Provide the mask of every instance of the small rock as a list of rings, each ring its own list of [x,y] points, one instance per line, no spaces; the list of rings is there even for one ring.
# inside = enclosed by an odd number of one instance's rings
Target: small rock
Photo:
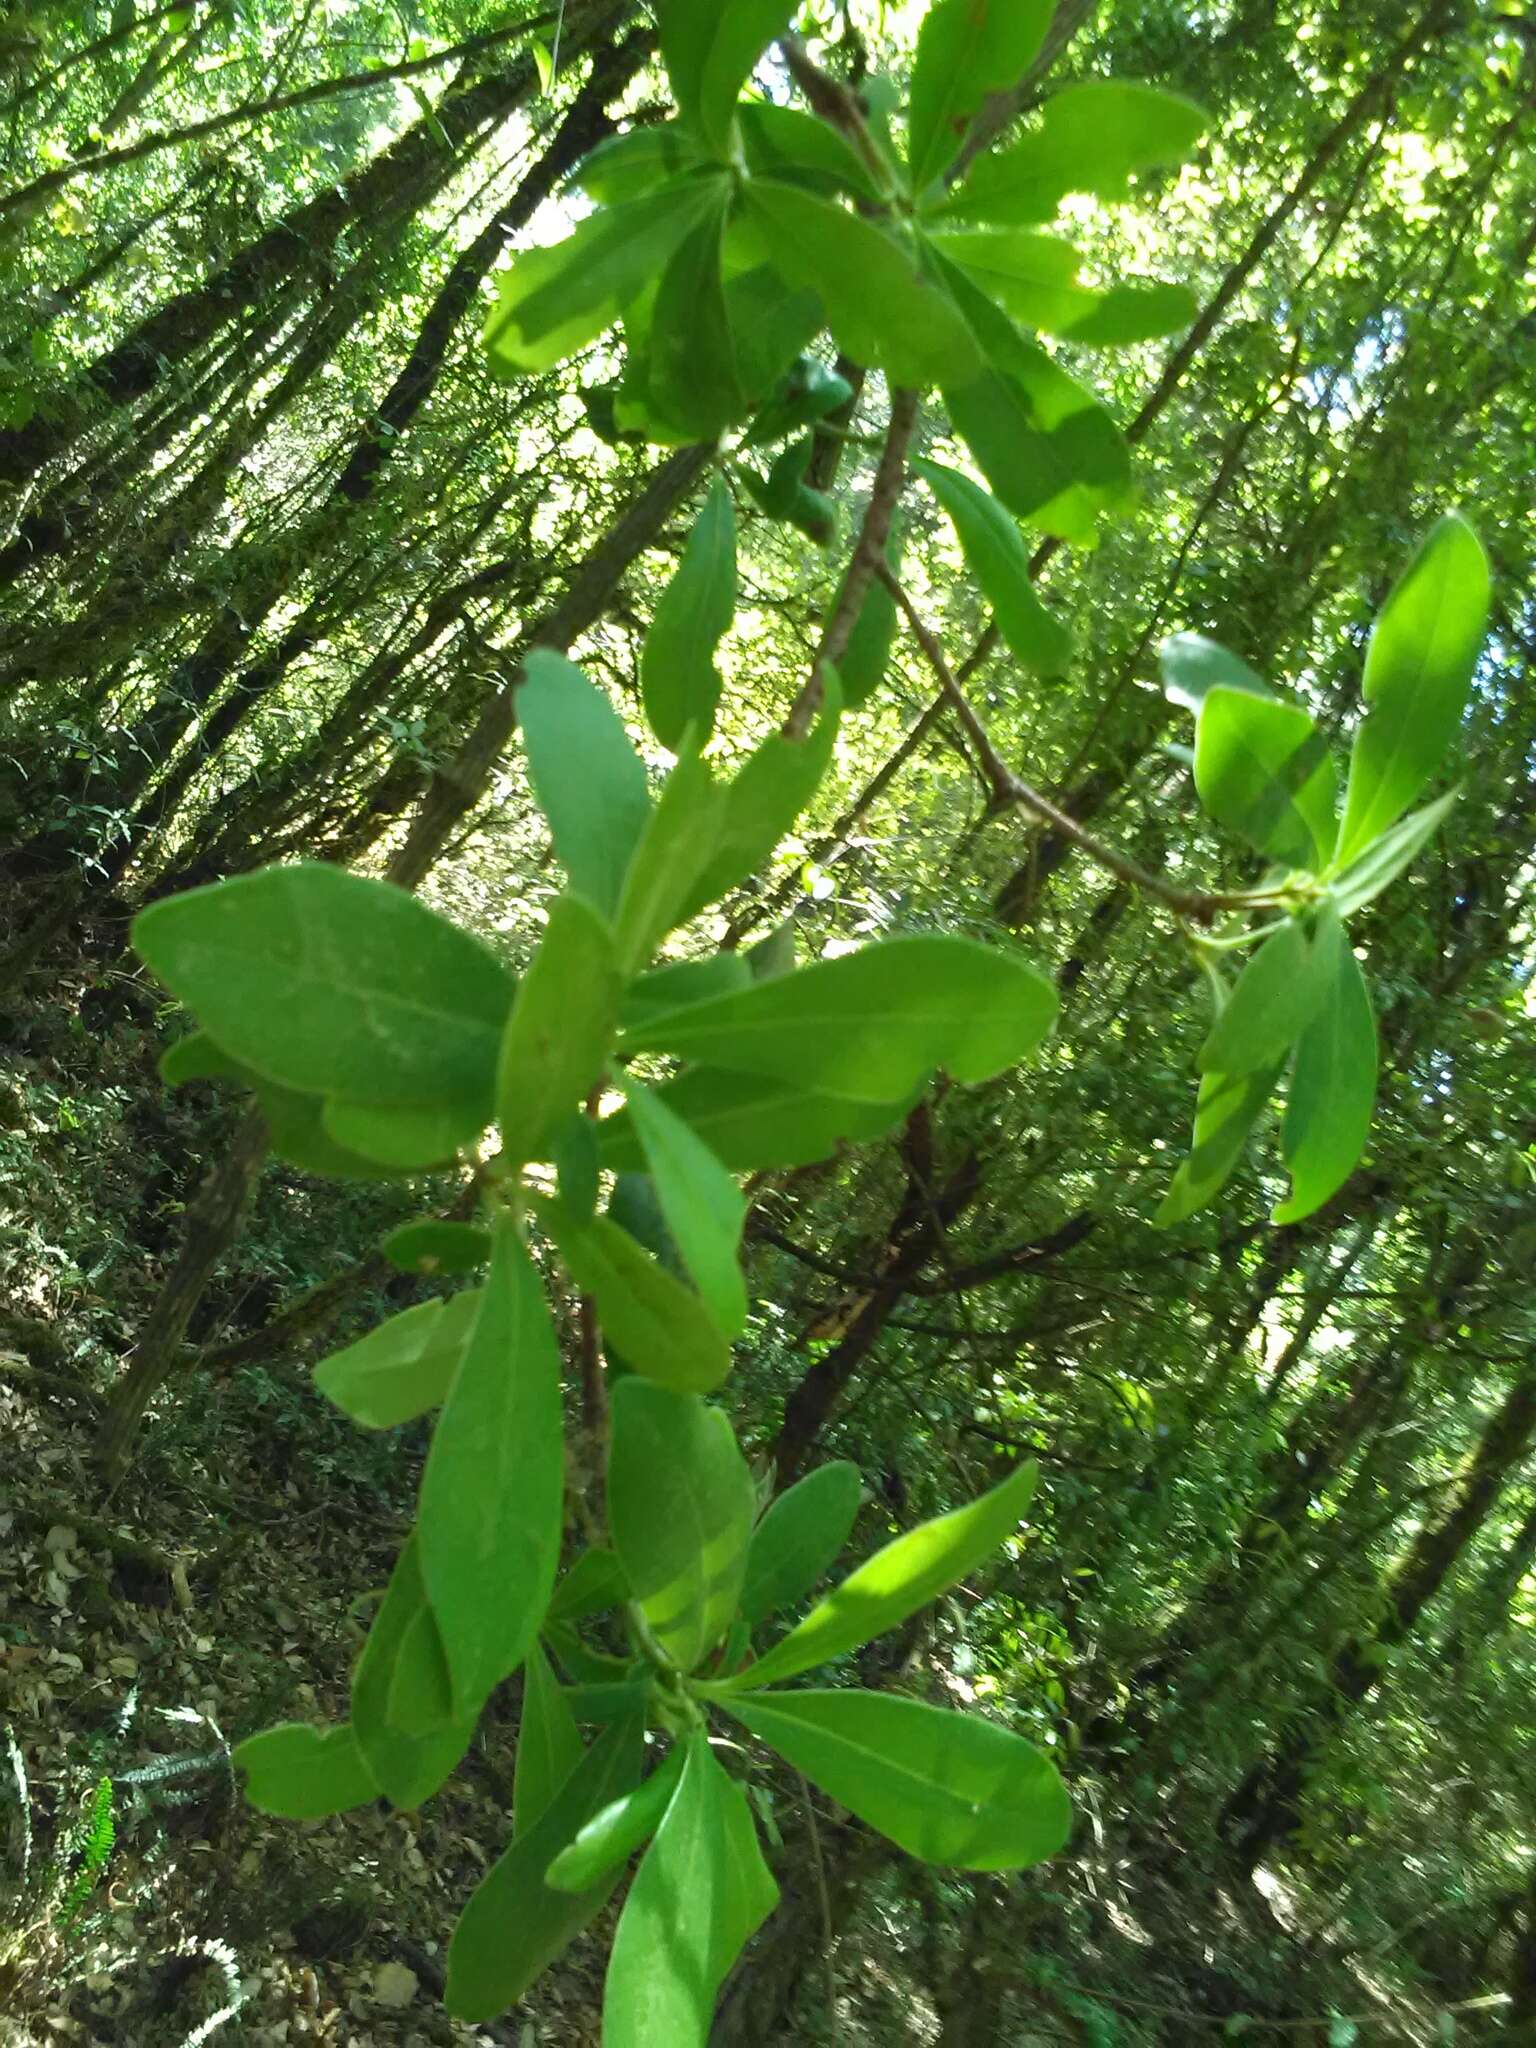
[[[415,1973],[406,1966],[395,1962],[385,1962],[374,1971],[372,1996],[375,2003],[392,2008],[404,2008],[414,2000],[418,1989],[418,1979]]]

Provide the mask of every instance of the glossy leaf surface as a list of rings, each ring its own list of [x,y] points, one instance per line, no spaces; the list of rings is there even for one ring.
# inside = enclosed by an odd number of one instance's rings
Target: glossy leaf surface
[[[1273,1222],[1291,1223],[1313,1213],[1339,1189],[1356,1165],[1368,1137],[1375,1098],[1378,1062],[1377,1032],[1368,987],[1336,912],[1326,909],[1320,914],[1314,942],[1320,991],[1316,1013],[1300,1036],[1281,1135],[1281,1153],[1292,1176],[1292,1194],[1274,1211]]]

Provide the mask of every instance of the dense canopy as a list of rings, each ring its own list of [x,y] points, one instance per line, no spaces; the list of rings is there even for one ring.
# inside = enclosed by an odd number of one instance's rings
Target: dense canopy
[[[704,2042],[1519,2041],[1536,2028],[1536,1477],[1533,559],[1536,22],[1517,1],[785,0],[94,1],[0,11],[0,1701],[8,1733],[0,1919],[4,2039]]]

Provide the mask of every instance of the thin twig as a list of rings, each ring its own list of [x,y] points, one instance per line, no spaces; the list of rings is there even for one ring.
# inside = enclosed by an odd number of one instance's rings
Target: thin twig
[[[1246,910],[1286,900],[1272,892],[1202,892],[1177,889],[1086,829],[1043,794],[1014,774],[997,752],[984,725],[949,666],[939,642],[916,609],[905,587],[881,556],[872,571],[892,595],[977,753],[997,809],[1016,808],[1029,812],[1081,847],[1096,863],[1123,882],[1138,889],[1183,918],[1206,924],[1222,910]]]

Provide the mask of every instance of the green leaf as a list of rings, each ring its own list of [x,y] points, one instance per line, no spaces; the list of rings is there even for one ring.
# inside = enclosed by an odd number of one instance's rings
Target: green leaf
[[[833,499],[803,482],[813,452],[814,442],[809,436],[781,451],[766,478],[760,478],[755,471],[743,468],[740,475],[747,489],[768,516],[794,525],[819,545],[826,546],[835,535],[837,515]]]
[[[898,622],[898,606],[883,581],[876,579],[869,583],[838,667],[844,707],[853,710],[863,705],[883,683],[888,668]],[[893,534],[885,549],[886,559],[893,571],[900,570],[900,542]]]
[[[1375,1097],[1378,1061],[1377,1034],[1368,987],[1335,910],[1326,907],[1319,915],[1314,944],[1321,990],[1317,1011],[1299,1039],[1281,1137],[1281,1153],[1292,1175],[1292,1194],[1272,1215],[1275,1223],[1292,1223],[1312,1213],[1332,1196],[1352,1172],[1368,1137]]]
[[[1158,651],[1165,695],[1171,701],[1198,715],[1208,690],[1219,685],[1266,699],[1273,699],[1276,693],[1254,670],[1218,642],[1195,632],[1183,632],[1164,639]]]
[[[912,191],[919,194],[953,161],[977,112],[988,94],[1018,85],[1041,46],[1054,14],[1054,0],[932,0],[920,26],[912,78],[908,126]]]
[[[1095,311],[1098,295],[1077,282],[1082,259],[1076,248],[1058,237],[1031,230],[1000,231],[987,229],[949,228],[928,231],[928,246],[959,267],[995,303],[1026,327],[1057,333]]]
[[[522,981],[501,1044],[496,1111],[505,1162],[512,1167],[547,1156],[554,1130],[582,1105],[601,1073],[617,1027],[621,986],[610,928],[582,896],[567,894],[555,901],[534,959]]]
[[[534,649],[527,658],[517,703],[532,784],[573,888],[607,917],[615,911],[632,855],[652,813],[645,771],[608,699],[574,665],[550,650]]]
[[[556,1889],[580,1891],[620,1867],[654,1832],[672,1798],[681,1775],[686,1751],[680,1744],[674,1747],[654,1772],[632,1791],[605,1807],[589,1821],[550,1866],[546,1881]]]
[[[1356,858],[1336,872],[1330,886],[1330,896],[1338,916],[1345,919],[1374,899],[1416,858],[1452,809],[1461,791],[1453,789],[1427,806],[1403,818],[1370,843]]]
[[[748,986],[753,978],[745,957],[741,953],[723,952],[702,959],[671,962],[649,971],[631,984],[624,996],[620,1018],[627,1029],[649,1017]]]
[[[733,116],[740,93],[763,50],[783,32],[794,11],[793,0],[658,0],[657,11],[662,54],[681,115],[695,127],[717,157],[729,157]]]
[[[435,1104],[385,1106],[330,1097],[322,1105],[322,1122],[325,1133],[348,1153],[374,1159],[386,1167],[419,1170],[449,1165],[458,1150],[476,1143],[488,1120],[482,1095],[466,1101]]]
[[[640,197],[684,171],[704,163],[694,141],[681,124],[676,121],[639,127],[621,135],[610,137],[585,157],[572,174],[569,182],[601,205],[610,205]]]
[[[281,1087],[253,1072],[219,1048],[206,1031],[194,1030],[170,1047],[160,1061],[161,1076],[171,1086],[198,1079],[225,1079],[253,1092],[267,1128],[271,1150],[280,1158],[305,1171],[337,1178],[377,1180],[399,1172],[376,1160],[348,1150],[331,1138],[325,1127],[326,1098]]]
[[[760,411],[741,441],[744,449],[771,443],[819,422],[851,401],[854,388],[845,378],[813,356],[801,354],[785,374],[771,398]],[[819,302],[812,295],[816,324],[820,321]],[[775,273],[771,273],[775,290],[782,293],[782,284]]]
[[[647,1681],[639,1677],[623,1682],[587,1682],[565,1687],[566,1698],[579,1723],[609,1726],[632,1716],[643,1717],[647,1698]]]
[[[885,1135],[906,1117],[912,1100],[875,1104],[807,1092],[784,1080],[702,1066],[691,1068],[657,1091],[661,1100],[686,1121],[733,1172],[753,1172],[772,1167],[811,1164],[828,1156],[843,1139],[863,1143]],[[644,1156],[628,1110],[604,1119],[597,1127],[602,1164],[616,1172],[641,1168]]]
[[[1361,687],[1368,710],[1352,747],[1344,820],[1338,844],[1338,859],[1348,861],[1395,821],[1442,766],[1456,739],[1486,632],[1490,590],[1487,560],[1475,533],[1459,515],[1449,514],[1437,521],[1388,598],[1371,634]]]
[[[733,621],[737,587],[736,541],[733,501],[725,479],[717,473],[694,525],[678,568],[659,601],[641,653],[641,687],[647,719],[661,744],[678,753],[687,727],[694,726],[699,743],[711,733],[722,683],[714,662],[715,648]]]
[[[601,1215],[582,1222],[559,1201],[544,1202],[539,1211],[578,1290],[592,1297],[605,1336],[632,1370],[679,1394],[705,1392],[720,1384],[730,1369],[731,1355],[728,1341],[696,1294],[648,1253],[617,1223]]]
[[[387,1235],[380,1248],[385,1258],[402,1271],[421,1276],[458,1275],[481,1269],[489,1261],[491,1249],[490,1233],[478,1225],[428,1218],[399,1226]]]
[[[423,1620],[436,1632],[420,1573],[417,1538],[413,1531],[402,1548],[352,1677],[352,1724],[359,1750],[378,1789],[400,1810],[412,1810],[437,1791],[467,1751],[478,1717],[474,1712],[418,1735],[399,1726],[397,1698],[418,1697],[426,1689],[417,1675],[404,1668],[425,1657],[432,1660],[440,1673],[446,1669],[439,1639],[434,1643],[419,1627]]]
[[[625,975],[636,973],[648,962],[667,933],[686,918],[701,877],[713,861],[729,803],[727,787],[716,783],[708,766],[696,752],[686,751],[675,763],[636,850],[625,880],[615,920],[615,953]]]
[[[550,1154],[556,1169],[560,1196],[573,1215],[582,1220],[590,1218],[595,1211],[599,1193],[601,1172],[595,1123],[584,1114],[573,1113],[557,1125],[550,1141]]]
[[[738,1260],[747,1204],[730,1173],[694,1130],[663,1099],[632,1078],[625,1078],[625,1093],[670,1234],[713,1319],[728,1339],[741,1335],[747,1316],[746,1284]]]
[[[553,1587],[560,1543],[563,1471],[559,1354],[540,1283],[510,1216],[495,1225],[492,1264],[478,1316],[437,1423],[421,1484],[418,1522],[422,1575],[442,1633],[456,1699],[464,1710],[479,1703],[521,1662],[540,1625]]]
[[[1196,729],[1195,784],[1205,808],[1215,820],[1269,856],[1292,867],[1321,869],[1330,854],[1335,834],[1336,774],[1326,739],[1301,707],[1223,684],[1208,688],[1201,702]]]
[[[935,494],[954,525],[968,567],[994,615],[996,624],[1011,652],[1025,666],[1047,676],[1060,675],[1069,664],[1074,646],[1070,632],[1049,612],[1033,590],[1024,542],[1015,521],[989,493],[959,472],[922,459],[913,465]]]
[[[1074,319],[1053,331],[1079,346],[1122,347],[1160,338],[1190,326],[1199,313],[1199,301],[1187,287],[1175,283],[1128,279],[1104,291],[1090,294],[1093,302]]]
[[[756,1688],[779,1682],[857,1647],[892,1628],[965,1577],[994,1554],[1018,1526],[1034,1493],[1039,1468],[1031,1462],[1021,1465],[1000,1484],[967,1505],[920,1525],[889,1543],[813,1607],[806,1617],[763,1657],[728,1683]]]
[[[889,940],[654,1020],[626,1038],[630,1050],[663,1052],[794,1083],[804,1089],[873,1103],[904,1099],[938,1066],[965,1084],[989,1079],[1019,1061],[1041,1041],[1053,1023],[1058,1001],[1051,983],[1015,955],[954,936],[913,936]]]
[[[817,1468],[775,1499],[752,1533],[740,1611],[753,1626],[804,1596],[829,1569],[851,1533],[863,1495],[862,1476],[857,1465],[841,1460]]]
[[[941,208],[943,215],[980,219],[996,225],[1025,225],[1051,220],[1064,196],[1077,191],[1112,200],[1128,197],[1128,179],[1132,174],[1185,159],[1209,124],[1208,115],[1191,101],[1143,84],[1093,81],[1064,88],[1045,103],[1037,126],[1010,146],[980,155]]]
[[[567,1779],[536,1825],[516,1839],[473,1891],[450,1942],[445,2003],[453,2017],[471,2022],[486,2021],[521,1998],[542,1972],[599,1913],[617,1883],[617,1869],[580,1894],[558,1891],[547,1885],[548,1866],[590,1817],[638,1781],[643,1748],[641,1715],[635,1704],[603,1731]],[[636,1703],[639,1697],[631,1688],[622,1688]]]
[[[379,1793],[368,1773],[349,1724],[324,1729],[291,1721],[269,1728],[237,1744],[232,1753],[233,1764],[244,1775],[246,1800],[261,1811],[289,1819],[316,1819],[369,1804]]]
[[[711,440],[750,411],[756,395],[748,389],[738,367],[723,268],[723,244],[731,196],[730,186],[721,185],[715,203],[675,250],[662,274],[651,315],[646,359],[648,400],[659,417],[686,439]]]
[[[486,323],[485,340],[493,370],[510,381],[528,372],[548,370],[614,326],[632,300],[656,278],[680,244],[719,203],[717,180],[682,176],[639,197],[604,207],[580,223],[569,238],[555,246],[525,250],[500,274],[497,299]]]
[[[1281,1072],[1279,1063],[1246,1075],[1206,1073],[1199,1084],[1191,1156],[1180,1166],[1156,1214],[1155,1223],[1162,1228],[1184,1220],[1206,1204],[1227,1179],[1237,1163],[1251,1129],[1271,1096]]]
[[[581,1619],[619,1604],[628,1597],[627,1585],[614,1551],[604,1546],[592,1546],[582,1553],[557,1585],[548,1610],[549,1622]]]
[[[1246,964],[1197,1056],[1198,1072],[1242,1075],[1257,1072],[1282,1060],[1318,1006],[1322,990],[1311,945],[1301,924],[1293,918],[1262,942]]]
[[[905,1850],[926,1862],[973,1870],[1016,1870],[1040,1862],[1065,1846],[1071,1827],[1070,1799],[1055,1767],[1034,1745],[996,1723],[892,1695],[853,1690],[736,1695],[725,1702],[728,1711],[821,1789]]]
[[[751,754],[726,789],[726,798],[719,824],[716,850],[678,914],[682,924],[763,867],[818,790],[833,756],[841,709],[841,693],[836,678],[829,675],[822,713],[810,734],[803,740],[791,740],[776,731]]]
[[[513,1817],[515,1837],[528,1833],[552,1804],[559,1791],[583,1757],[583,1747],[575,1719],[537,1641],[530,1647],[524,1667],[523,1700],[514,1765]]]
[[[138,914],[133,939],[140,954],[223,1050],[258,1074],[303,1094],[353,1096],[365,1080],[371,1101],[384,1107],[470,1101],[489,1106],[498,1041],[513,996],[513,980],[493,953],[403,890],[320,862],[270,868],[163,900]]]
[[[430,1411],[444,1400],[472,1334],[481,1303],[481,1289],[464,1291],[444,1301],[431,1301],[402,1311],[314,1367],[317,1389],[363,1427],[378,1429],[391,1428]]]
[[[841,190],[868,200],[878,200],[880,192],[863,160],[839,132],[824,121],[800,109],[762,100],[739,105],[737,119],[747,168],[755,176],[805,184],[809,189],[825,193]]]
[[[611,2048],[706,2048],[716,1994],[745,1944],[778,1903],[778,1888],[764,1862],[746,1797],[714,1758],[703,1729],[691,1735],[681,1778],[627,1896],[615,1935],[605,1986],[602,2041]]]
[[[766,179],[750,182],[746,200],[775,265],[788,280],[818,292],[837,345],[854,361],[882,370],[893,384],[916,387],[965,382],[983,366],[974,337],[944,288],[923,271],[912,248],[884,229],[828,201],[789,185]]]
[[[935,262],[986,355],[985,367],[968,381],[947,381],[943,392],[953,422],[999,500],[1017,517],[1061,539],[1092,546],[1100,514],[1123,506],[1132,490],[1129,448],[1107,409],[1037,344],[1027,340],[960,269],[934,252]]]
[[[674,1393],[640,1378],[625,1378],[614,1387],[607,1483],[610,1532],[627,1580],[657,1638],[679,1666],[691,1670],[722,1637],[736,1612],[755,1509],[753,1481],[725,1415],[693,1396]]]

